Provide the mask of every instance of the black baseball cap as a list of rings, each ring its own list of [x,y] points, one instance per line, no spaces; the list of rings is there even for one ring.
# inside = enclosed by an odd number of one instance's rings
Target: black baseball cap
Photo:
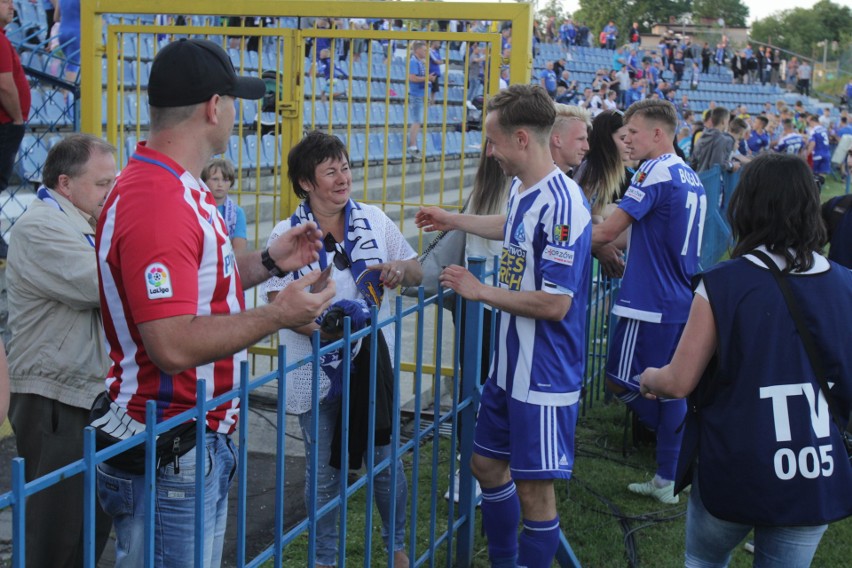
[[[228,96],[245,99],[261,99],[266,91],[265,81],[255,77],[238,76],[226,52],[217,44],[208,40],[183,38],[168,44],[158,52],[152,64],[148,88],[148,97],[150,106],[166,108],[193,105],[209,100],[213,95]]]

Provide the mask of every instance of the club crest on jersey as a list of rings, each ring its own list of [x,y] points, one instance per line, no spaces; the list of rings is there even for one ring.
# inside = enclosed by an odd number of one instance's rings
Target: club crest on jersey
[[[145,275],[147,294],[149,299],[155,299],[168,298],[172,297],[173,293],[170,275],[166,266],[161,263],[152,263],[145,270]]]
[[[523,222],[518,225],[515,231],[514,236],[514,240],[518,243],[523,243],[525,240],[525,233],[524,226]]]
[[[632,183],[637,185],[641,185],[641,184],[647,177],[647,173],[643,171],[639,171],[633,176]]]
[[[570,232],[570,226],[566,224],[556,224],[553,229],[553,240],[556,242],[565,242],[569,240]]]

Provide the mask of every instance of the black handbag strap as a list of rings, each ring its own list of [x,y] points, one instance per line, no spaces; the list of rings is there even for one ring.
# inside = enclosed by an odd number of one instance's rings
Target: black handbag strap
[[[769,255],[759,250],[752,250],[749,254],[761,260],[771,272],[780,289],[801,339],[820,388],[828,402],[830,413],[838,424],[837,419],[838,414],[835,409],[828,385],[822,360],[818,353],[815,340],[806,325],[802,314],[796,301],[791,287],[784,274]]]
[[[440,233],[434,238],[423,252],[417,259],[422,263],[425,258],[437,247],[440,242],[451,230],[438,232]],[[469,203],[469,198],[467,199],[458,214],[463,214],[466,210]]]

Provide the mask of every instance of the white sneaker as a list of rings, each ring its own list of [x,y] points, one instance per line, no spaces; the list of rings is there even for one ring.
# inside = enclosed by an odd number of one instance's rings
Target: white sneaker
[[[449,500],[452,492],[454,502],[459,504],[460,492],[460,472],[457,470],[451,480],[450,486],[444,495],[444,499]],[[478,481],[474,478],[474,499],[479,499],[481,493],[481,489]]]
[[[652,497],[665,504],[677,504],[679,501],[679,496],[674,494],[674,481],[662,487],[657,487],[653,480],[642,483],[633,483],[628,485],[628,490],[637,494]]]

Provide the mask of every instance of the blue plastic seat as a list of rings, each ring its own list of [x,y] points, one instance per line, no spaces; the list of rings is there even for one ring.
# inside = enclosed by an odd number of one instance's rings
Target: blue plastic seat
[[[263,150],[262,145],[258,144],[258,134],[248,134],[245,138],[245,143],[246,153],[249,159],[249,163],[253,169],[258,166],[263,167],[268,167]]]
[[[401,133],[397,132],[393,132],[389,134],[388,141],[388,156],[389,160],[398,161],[403,159],[405,155],[407,144],[403,139]]]
[[[369,160],[372,162],[378,162],[383,161],[385,152],[385,143],[383,135],[372,133],[369,138]]]
[[[372,102],[374,103],[370,103],[370,113],[369,120],[370,126],[384,126],[385,122],[385,106],[380,103]]]
[[[264,154],[267,166],[270,167],[280,162],[279,150],[280,146],[280,135],[278,137],[271,133],[262,136],[262,142]]]
[[[364,156],[365,134],[362,132],[357,132],[352,135],[352,140],[348,146],[348,150],[350,157],[350,162],[361,164],[364,160]]]
[[[40,138],[28,133],[22,140],[19,150],[19,158],[22,175],[27,180],[33,182],[41,182],[43,166],[47,156],[47,149]]]

